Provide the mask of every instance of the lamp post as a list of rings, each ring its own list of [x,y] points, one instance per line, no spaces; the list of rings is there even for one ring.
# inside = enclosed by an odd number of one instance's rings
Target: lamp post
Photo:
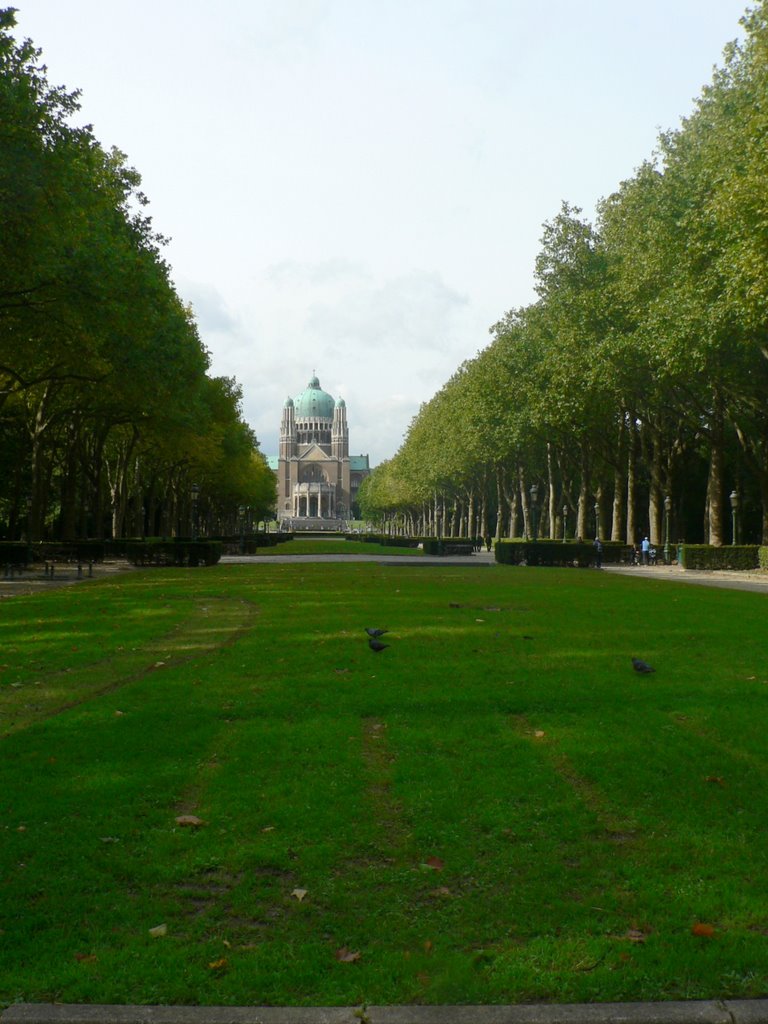
[[[664,557],[665,564],[669,565],[671,560],[670,543],[670,516],[672,504],[671,498],[668,494],[664,500],[665,526]]]
[[[190,489],[191,495],[192,513],[191,534],[193,542],[197,540],[197,535],[198,501],[200,490],[198,483],[193,483]]]
[[[563,543],[566,543],[567,539],[567,526],[568,506],[564,505],[562,510],[563,520]]]
[[[595,540],[599,539],[600,513],[600,506],[598,502],[595,502],[593,509],[594,509],[595,521]]]
[[[736,545],[738,542],[738,520],[739,496],[736,490],[734,489],[729,496],[730,500],[732,516],[732,545]]]
[[[537,540],[537,523],[536,519],[538,491],[538,485],[534,483],[530,488],[529,492],[530,496],[531,514],[531,523],[532,539],[535,544]]]

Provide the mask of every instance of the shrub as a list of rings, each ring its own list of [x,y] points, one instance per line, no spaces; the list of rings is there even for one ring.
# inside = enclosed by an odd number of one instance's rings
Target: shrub
[[[473,542],[471,538],[449,537],[441,538],[424,538],[422,542],[423,551],[425,555],[443,555],[472,553],[473,547]]]
[[[768,569],[768,546],[760,546],[758,550],[758,556],[759,568],[764,569]]]
[[[749,570],[757,568],[759,564],[758,545],[739,545],[721,546],[680,544],[678,548],[678,562],[685,569],[713,570],[717,569],[736,570]]]
[[[0,543],[0,565],[5,566],[27,566],[31,560],[31,553],[29,545],[25,543],[2,541]]]
[[[195,567],[201,564],[212,565],[217,564],[221,556],[221,541],[203,540],[194,541],[179,538],[172,540],[152,539],[126,542],[125,556],[131,564],[145,566],[186,566]]]
[[[587,567],[595,563],[595,550],[592,543],[543,541],[505,540],[495,544],[495,558],[498,563],[504,564],[538,566]]]

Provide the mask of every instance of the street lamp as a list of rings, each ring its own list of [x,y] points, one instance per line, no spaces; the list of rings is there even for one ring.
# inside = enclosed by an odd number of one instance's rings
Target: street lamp
[[[568,506],[564,505],[562,510],[563,520],[563,543],[566,543],[567,539],[567,526]]]
[[[198,483],[193,483],[190,487],[192,508],[192,527],[191,532],[193,541],[197,541],[197,531],[198,501],[200,490]]]
[[[538,485],[534,483],[529,489],[531,508],[531,519],[532,539],[534,543],[537,541],[537,528],[536,515],[537,509],[536,507],[538,495]]]
[[[734,489],[729,496],[730,500],[732,515],[732,545],[737,545],[738,521],[739,496],[736,490]]]
[[[595,539],[599,539],[600,512],[600,506],[598,502],[595,502],[594,506],[595,524]]]
[[[670,516],[672,504],[671,496],[667,495],[664,500],[665,524],[664,563],[669,565],[671,560],[670,555]]]

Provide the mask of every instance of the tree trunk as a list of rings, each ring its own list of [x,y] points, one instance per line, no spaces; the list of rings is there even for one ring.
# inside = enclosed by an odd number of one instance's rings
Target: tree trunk
[[[520,507],[522,512],[523,526],[523,537],[527,540],[532,537],[530,529],[530,512],[528,492],[526,486],[526,481],[523,467],[519,465],[518,472],[519,493]]]
[[[497,505],[495,535],[495,541],[499,542],[502,536],[503,526],[504,485],[503,475],[504,471],[502,466],[496,466],[496,483]]]
[[[712,413],[710,457],[706,499],[706,512],[708,523],[708,543],[715,546],[723,546],[724,540],[723,495],[724,491],[724,440],[723,407],[722,399],[718,391],[715,391]]]
[[[617,450],[618,456],[613,477],[613,493],[611,531],[611,541],[621,541],[624,531],[624,481],[621,468],[626,456],[626,426],[623,418],[619,428],[617,443]]]

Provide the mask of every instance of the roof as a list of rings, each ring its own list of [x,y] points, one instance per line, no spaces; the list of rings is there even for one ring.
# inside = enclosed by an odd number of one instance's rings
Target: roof
[[[349,457],[350,471],[370,471],[369,459],[369,455],[350,455]]]
[[[321,388],[318,377],[314,374],[304,391],[296,397],[294,404],[296,420],[322,418],[332,420],[334,413],[335,399]]]
[[[279,455],[267,455],[266,458],[269,468],[274,471],[277,471],[279,467]]]

